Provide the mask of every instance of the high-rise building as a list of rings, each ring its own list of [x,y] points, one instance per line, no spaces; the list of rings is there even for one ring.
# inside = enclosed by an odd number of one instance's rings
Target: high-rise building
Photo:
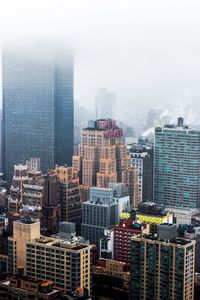
[[[44,187],[44,192],[43,190],[44,195],[44,199],[42,205],[42,209],[41,226],[43,230],[47,230],[48,233],[54,233],[58,231],[59,224],[60,218],[60,213],[59,192],[59,187],[57,178],[56,174],[54,170],[52,170],[48,172],[49,173],[45,176]]]
[[[149,202],[153,201],[153,149],[152,144],[149,143],[141,139],[139,139],[138,143],[133,144],[127,146],[129,153],[131,161],[131,167],[137,168],[138,170],[139,191],[140,195],[140,202]]]
[[[61,221],[72,222],[76,224],[76,231],[79,235],[80,234],[81,228],[81,198],[80,191],[79,180],[77,172],[72,167],[60,166],[56,166],[55,172],[56,172],[57,177],[59,185],[60,196],[61,216]]]
[[[132,237],[131,242],[131,283],[132,287],[131,294],[132,294],[131,299],[138,300],[143,299],[148,300],[152,299],[157,300],[162,300],[166,299],[173,300],[175,299],[180,300],[184,299],[185,300],[194,299],[195,252],[195,241],[177,238],[176,224],[162,224],[158,226],[158,235],[141,235]]]
[[[9,237],[8,247],[9,267],[9,273],[16,274],[18,268],[23,269],[26,276],[34,281],[36,280],[53,282],[57,286],[65,291],[71,291],[75,292],[77,288],[86,289],[90,292],[91,286],[91,253],[90,253],[92,246],[81,237],[77,237],[74,232],[75,227],[74,224],[68,223],[60,223],[60,229],[59,236],[53,237],[45,237],[40,235],[40,223],[38,220],[28,219],[24,219],[14,222],[14,227],[13,238]]]
[[[128,190],[130,197],[130,206],[133,208],[137,208],[139,205],[141,199],[140,195],[139,186],[139,175],[138,177],[139,172],[137,168],[133,167],[130,167],[126,169],[127,170],[123,173],[123,177],[122,181],[127,184]]]
[[[92,187],[90,190],[90,200],[83,203],[82,220],[81,231],[84,238],[89,240],[89,241],[97,246],[98,250],[100,250],[100,239],[104,237],[104,230],[108,228],[113,225],[116,225],[118,222],[118,204],[114,201],[113,196],[113,189]]]
[[[183,124],[183,118],[179,118],[177,125],[170,125],[160,126],[155,128],[155,155],[154,170],[155,174],[154,183],[154,201],[160,205],[177,209],[195,209],[200,207],[200,139],[200,132],[189,128]]]
[[[29,178],[28,177],[28,170],[26,165],[20,165],[22,164],[18,165],[14,165],[14,175],[12,180],[12,184],[10,190],[10,194],[8,198],[8,209],[9,213],[15,213],[15,212],[19,213],[20,205],[21,202],[23,197],[23,185],[28,183]]]
[[[189,225],[184,231],[184,238],[194,240],[196,241],[195,252],[195,271],[196,273],[200,273],[200,227],[195,227],[191,225]],[[183,224],[182,226],[184,226]]]
[[[70,164],[73,153],[73,60],[71,52],[65,49],[59,49],[50,45],[44,47],[39,44],[37,46],[20,48],[6,49],[3,54],[3,60],[2,64],[3,74],[2,78],[3,94],[2,136],[2,154],[3,172],[6,179],[10,181],[12,177],[12,171],[15,164],[23,163],[31,157],[36,157],[40,158],[41,164],[41,169],[44,173],[49,169],[54,168],[56,164],[63,165],[67,163]]]
[[[22,220],[18,220],[13,222],[13,237],[9,237],[8,240],[8,254],[9,260],[8,269],[9,273],[11,273],[15,274],[17,269],[17,267],[22,266],[25,270],[26,266],[26,243],[41,237],[40,236],[40,223],[38,220],[24,219]]]
[[[108,92],[106,88],[99,88],[98,93],[97,93],[95,98],[96,106],[96,117],[99,119],[109,118],[113,118],[114,109],[116,101],[116,94],[112,92]]]
[[[149,232],[149,224],[139,223],[136,222],[131,219],[123,219],[125,220],[120,220],[120,223],[114,227],[114,259],[120,261],[127,263],[128,265],[130,264],[131,248],[131,238],[133,235],[144,234],[148,234]]]
[[[122,175],[125,171],[127,167],[127,163],[126,146],[122,144],[123,130],[116,125],[116,121],[109,119],[102,119],[94,122],[88,127],[82,130],[81,143],[78,147],[78,156],[73,157],[73,168],[80,172],[80,176],[83,185],[88,186],[108,187],[108,184],[111,180],[113,182],[121,181]]]
[[[64,289],[64,291],[71,291],[75,292],[79,288],[83,289],[87,289],[90,294],[91,286],[91,250],[92,246],[82,239],[75,237],[69,240],[62,238],[41,237],[42,238],[33,241],[28,242],[26,247],[27,267],[27,276],[28,276],[36,280],[49,280],[53,281],[56,286],[60,288]]]

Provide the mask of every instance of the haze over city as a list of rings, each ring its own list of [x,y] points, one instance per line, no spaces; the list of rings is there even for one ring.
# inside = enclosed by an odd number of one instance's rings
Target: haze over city
[[[185,1],[131,0],[26,0],[0,1],[0,88],[1,92],[0,107],[0,299],[95,300],[200,300],[200,295],[200,98],[200,2],[196,0]]]
[[[127,122],[133,126],[138,118],[144,117],[149,108],[155,108],[163,112],[168,109],[175,118],[182,114],[188,123],[199,122],[197,112],[199,112],[198,103],[200,96],[200,42],[199,38],[200,34],[199,1],[138,1],[88,1],[49,1],[2,1],[0,10],[1,44],[10,43],[14,46],[15,42],[26,43],[27,40],[49,40],[53,41],[64,40],[72,44],[75,50],[75,98],[81,106],[85,106],[95,110],[94,99],[99,87],[105,87],[111,92],[115,92],[117,97],[116,116],[119,120]]]

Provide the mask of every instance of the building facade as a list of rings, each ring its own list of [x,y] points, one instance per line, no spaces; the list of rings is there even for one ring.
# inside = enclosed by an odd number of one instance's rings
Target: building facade
[[[189,129],[188,126],[184,126],[182,118],[179,118],[177,125],[166,125],[162,127],[160,126],[155,128],[155,152],[154,157],[155,161],[154,166],[154,201],[160,205],[167,207],[178,209],[195,209],[200,207],[200,135],[200,131]]]
[[[76,224],[76,230],[77,234],[80,234],[81,230],[81,208],[82,210],[81,203],[81,197],[79,181],[78,174],[72,167],[56,166],[55,170],[59,184],[60,197],[61,215],[61,221],[63,221],[72,222]]]
[[[18,266],[22,267],[26,270],[26,243],[41,237],[40,236],[40,224],[39,220],[24,219],[22,220],[18,220],[13,222],[13,237],[9,237],[8,240],[8,258],[9,256],[8,265],[8,269],[9,273],[16,274],[17,268]]]
[[[58,164],[62,165],[66,163],[70,164],[73,153],[73,60],[71,52],[65,49],[61,51],[50,46],[43,47],[41,45],[37,47],[23,47],[27,50],[18,49],[16,46],[12,49],[5,49],[3,54],[2,67],[3,73],[2,77],[3,95],[2,132],[2,153],[3,171],[5,179],[11,181],[13,166],[16,164],[23,163],[31,157],[36,157],[40,158],[41,164],[41,170],[44,172]]]
[[[126,220],[120,220],[120,223],[114,227],[114,258],[115,260],[124,262],[130,265],[131,251],[131,237],[135,235],[142,234],[142,233],[147,234],[149,233],[149,224],[146,224],[138,223],[130,219]]]
[[[138,300],[143,299],[148,300],[152,299],[157,300],[162,300],[167,299],[172,300],[176,299],[179,300],[186,299],[184,300],[194,299],[195,251],[195,241],[177,238],[176,233],[175,225],[163,225],[158,225],[163,227],[157,237],[155,235],[139,236],[132,237],[131,244],[131,299]]]
[[[90,293],[91,285],[91,272],[90,274],[91,266],[90,264],[91,258],[90,252],[92,247],[88,243],[75,240],[70,241],[63,239],[42,237],[33,242],[27,243],[26,249],[27,265],[27,275],[32,278],[36,280],[38,279],[43,280],[52,280],[54,284],[65,291],[74,291],[78,288],[87,289]]]
[[[122,144],[123,130],[116,125],[116,121],[111,119],[101,119],[94,122],[88,127],[82,130],[81,143],[78,147],[78,156],[73,156],[73,167],[79,171],[83,186],[89,186],[108,187],[109,182],[121,182],[123,172],[126,170],[128,161],[127,160],[126,150],[126,146]]]
[[[60,215],[59,191],[59,186],[57,178],[57,176],[54,170],[50,170],[48,174],[44,176],[44,183],[43,198],[42,209],[41,226],[43,230],[47,232],[47,234],[51,234],[57,232],[59,227]]]
[[[154,201],[153,200],[153,148],[151,144],[147,143],[143,140],[138,140],[140,141],[136,144],[128,145],[129,153],[131,160],[131,167],[137,168],[138,172],[138,179],[140,198],[140,202]]]
[[[100,239],[104,237],[104,230],[112,226],[117,224],[118,220],[118,204],[114,201],[113,196],[113,189],[92,187],[90,190],[90,200],[83,203],[82,220],[81,231],[81,235],[91,243],[96,245],[100,252]]]

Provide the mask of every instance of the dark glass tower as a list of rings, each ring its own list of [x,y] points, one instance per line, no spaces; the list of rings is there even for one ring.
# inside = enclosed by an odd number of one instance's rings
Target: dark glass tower
[[[56,164],[71,164],[71,160],[73,153],[73,126],[74,121],[73,102],[73,56],[71,52],[67,50],[52,49],[52,47],[42,47],[38,47],[30,50],[22,51],[22,49],[6,50],[3,55],[3,79],[3,109],[2,132],[2,159],[3,171],[5,179],[10,181],[13,171],[14,164],[25,163],[25,161],[31,157],[40,157],[41,161],[41,169],[45,172],[50,168],[54,168]]]

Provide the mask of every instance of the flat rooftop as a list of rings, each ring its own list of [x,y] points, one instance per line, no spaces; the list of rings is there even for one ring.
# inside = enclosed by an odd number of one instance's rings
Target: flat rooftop
[[[78,240],[70,240],[58,238],[47,237],[41,236],[40,239],[36,239],[35,243],[43,244],[54,247],[66,249],[73,250],[80,250],[85,248],[91,245],[85,241],[81,241],[77,239]],[[32,245],[32,242],[31,243]]]
[[[132,239],[139,238],[147,240],[149,240],[161,242],[165,242],[167,244],[175,244],[183,246],[187,245],[195,241],[187,240],[189,239],[177,238],[179,237],[175,238],[174,238],[168,241],[162,240],[158,240],[157,235],[158,234],[142,234],[138,235],[136,237],[132,237]]]

